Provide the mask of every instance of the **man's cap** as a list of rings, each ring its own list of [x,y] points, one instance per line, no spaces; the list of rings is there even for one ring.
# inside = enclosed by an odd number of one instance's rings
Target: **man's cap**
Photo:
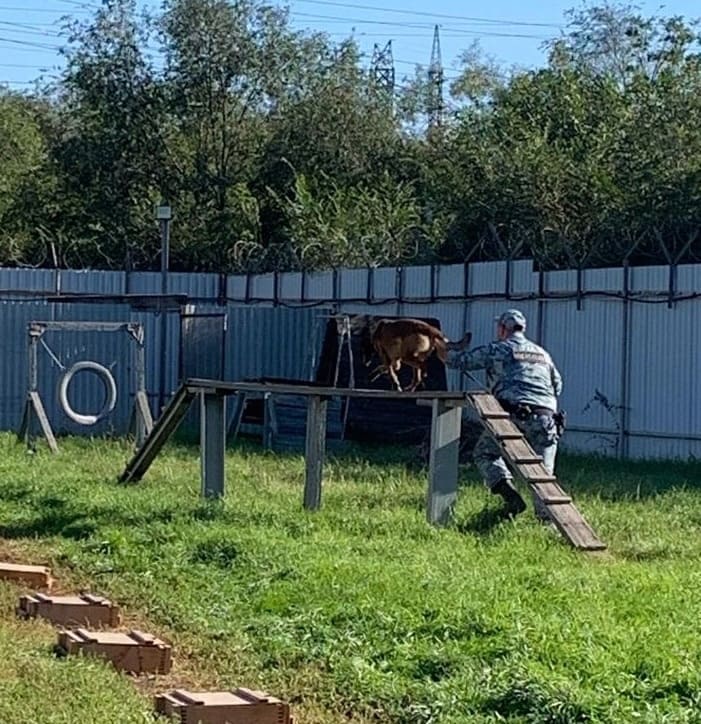
[[[516,326],[526,328],[526,318],[518,309],[508,309],[499,316],[495,317],[495,321],[496,321],[503,325],[508,329],[512,329]]]

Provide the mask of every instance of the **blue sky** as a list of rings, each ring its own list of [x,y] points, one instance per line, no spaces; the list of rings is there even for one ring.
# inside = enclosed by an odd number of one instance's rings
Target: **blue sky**
[[[279,1],[290,7],[293,27],[328,32],[337,42],[353,33],[369,64],[375,43],[382,48],[391,39],[397,79],[413,74],[414,64],[428,65],[431,55],[434,26],[439,25],[442,58],[447,79],[455,74],[454,63],[462,50],[478,39],[483,50],[502,64],[531,67],[543,64],[545,56],[541,46],[545,39],[555,36],[565,27],[567,9],[588,5],[580,0],[552,0],[536,3],[526,3],[515,0],[491,0],[487,3],[466,3],[459,0],[289,0]],[[93,0],[0,0],[0,80],[16,89],[25,88],[45,70],[49,72],[63,64],[57,49],[64,41],[56,24],[60,17],[67,14],[79,18],[89,17]],[[670,0],[664,4],[657,0],[634,3],[644,15],[682,15],[689,19],[701,15],[699,0]],[[144,5],[156,6],[153,0],[141,0]]]

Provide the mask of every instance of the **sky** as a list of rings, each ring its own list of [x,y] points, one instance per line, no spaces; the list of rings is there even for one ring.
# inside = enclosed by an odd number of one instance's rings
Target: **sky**
[[[369,66],[375,45],[382,50],[390,40],[397,82],[412,75],[417,63],[426,67],[430,63],[435,25],[439,26],[441,56],[445,77],[449,80],[456,75],[456,62],[461,52],[477,39],[482,50],[503,66],[534,67],[544,64],[546,56],[542,46],[545,40],[555,37],[566,28],[566,10],[592,5],[581,0],[552,0],[528,3],[521,0],[491,0],[475,4],[464,0],[268,0],[273,3],[290,7],[293,28],[327,32],[335,42],[353,35],[363,53],[363,62]],[[58,48],[65,43],[59,20],[66,15],[87,19],[96,7],[97,0],[0,0],[0,83],[16,90],[29,90],[40,75],[56,74],[63,64]],[[643,15],[682,15],[689,20],[701,15],[699,0],[670,0],[666,2],[642,0],[634,4]],[[140,6],[157,7],[155,0],[139,0]]]

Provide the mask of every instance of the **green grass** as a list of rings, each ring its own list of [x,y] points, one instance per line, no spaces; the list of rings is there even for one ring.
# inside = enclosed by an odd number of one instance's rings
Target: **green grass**
[[[35,562],[50,562],[65,579],[116,599],[140,621],[173,642],[177,679],[214,686],[262,688],[291,702],[301,722],[493,723],[497,722],[701,722],[701,567],[701,464],[639,464],[570,457],[558,460],[558,473],[580,509],[609,547],[610,555],[597,558],[572,550],[556,532],[535,522],[531,510],[513,522],[496,520],[498,501],[484,490],[472,467],[463,468],[455,524],[443,530],[430,527],[424,518],[425,472],[410,465],[412,451],[357,450],[327,463],[321,512],[302,510],[303,457],[265,454],[250,444],[231,449],[227,459],[227,500],[208,505],[199,499],[199,461],[196,448],[172,446],[156,461],[141,483],[125,487],[115,482],[130,453],[125,443],[61,440],[61,455],[29,454],[7,434],[0,441],[0,545]],[[46,643],[32,643],[32,624],[16,623],[8,606],[0,623],[0,720],[4,722],[140,722],[151,705],[126,678],[97,663],[54,659]],[[12,639],[29,636],[27,652],[13,654]],[[31,716],[16,713],[31,698]]]

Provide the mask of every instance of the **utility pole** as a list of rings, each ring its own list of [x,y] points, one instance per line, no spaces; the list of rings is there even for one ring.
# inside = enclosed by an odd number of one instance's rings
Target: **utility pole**
[[[428,106],[427,110],[429,118],[429,128],[434,129],[442,126],[444,109],[443,94],[443,89],[444,75],[441,57],[439,30],[439,26],[435,24],[431,59],[428,71],[428,81],[429,85],[428,94]]]
[[[371,64],[371,76],[375,84],[385,92],[390,102],[393,102],[395,82],[395,71],[392,50],[392,42],[390,39],[382,50],[375,42]]]
[[[161,323],[160,377],[159,394],[159,404],[158,409],[160,414],[166,402],[166,382],[167,368],[166,364],[167,352],[167,331],[168,315],[166,309],[166,296],[168,292],[168,279],[170,244],[170,226],[172,215],[170,207],[163,202],[156,207],[156,217],[159,222],[161,241],[161,303],[160,307]]]

